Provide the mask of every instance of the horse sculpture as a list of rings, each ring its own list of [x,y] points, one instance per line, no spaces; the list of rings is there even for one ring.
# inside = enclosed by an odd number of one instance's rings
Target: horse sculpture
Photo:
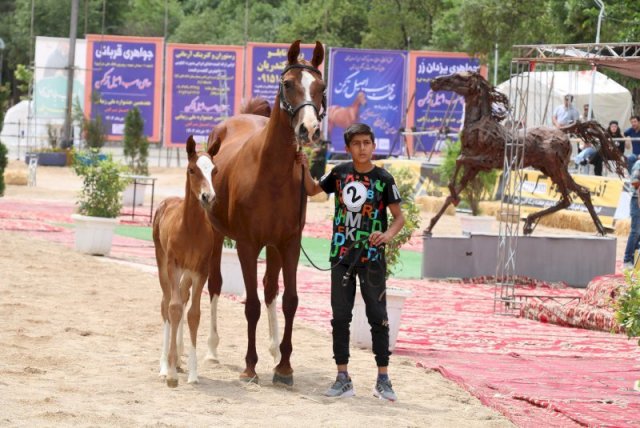
[[[361,107],[366,104],[366,95],[364,91],[359,91],[353,102],[350,106],[342,107],[344,106],[333,105],[329,107],[327,117],[328,125],[329,136],[335,126],[346,129],[347,128],[354,123],[359,122],[359,111]]]
[[[535,213],[531,213],[526,219],[523,229],[525,235],[531,234],[540,218],[570,206],[571,202],[570,192],[575,192],[586,206],[599,233],[605,235],[605,230],[593,207],[589,190],[574,181],[568,170],[572,150],[567,133],[573,133],[596,146],[603,159],[613,161],[615,165],[615,172],[621,177],[625,176],[626,162],[602,127],[595,121],[581,123],[577,122],[562,129],[543,127],[528,128],[525,135],[521,130],[514,134],[499,123],[505,117],[509,107],[507,97],[496,90],[478,73],[464,72],[447,76],[438,77],[431,81],[431,89],[437,91],[449,90],[465,97],[465,121],[460,135],[461,143],[461,152],[456,162],[456,168],[449,184],[450,193],[439,212],[431,220],[425,232],[428,236],[440,217],[451,203],[458,205],[460,193],[470,181],[480,172],[503,167],[506,145],[509,139],[524,139],[524,156],[521,166],[536,168],[550,178],[561,195],[560,201],[555,205]],[[456,184],[457,175],[462,166],[464,170],[460,183]],[[607,161],[607,168],[611,168]]]
[[[177,370],[182,352],[182,331],[183,309],[189,299],[190,289],[193,285],[192,302],[188,315],[191,343],[188,362],[188,383],[198,383],[196,348],[196,340],[200,317],[200,299],[203,287],[208,275],[210,258],[213,246],[213,232],[205,211],[214,201],[216,195],[211,181],[215,171],[211,158],[217,151],[220,145],[212,145],[207,152],[196,152],[196,143],[190,136],[186,144],[188,160],[185,199],[175,197],[165,199],[156,210],[153,222],[153,236],[160,283],[163,295],[161,305],[161,312],[164,322],[163,346],[160,362],[160,376],[165,377],[168,387],[176,387],[178,383]]]
[[[302,170],[294,166],[298,145],[319,141],[320,126],[325,107],[325,87],[319,67],[324,57],[324,49],[321,43],[317,42],[310,62],[299,60],[300,41],[296,41],[289,47],[286,67],[282,73],[277,97],[270,118],[249,114],[243,114],[229,118],[214,129],[209,138],[209,145],[222,144],[215,161],[218,172],[213,181],[217,192],[216,201],[208,212],[210,220],[215,230],[208,288],[212,301],[208,359],[216,359],[216,348],[218,343],[215,296],[220,294],[222,283],[220,268],[223,238],[227,236],[235,240],[244,278],[246,293],[245,315],[248,323],[248,343],[244,370],[240,378],[250,381],[257,381],[255,369],[258,359],[255,342],[256,328],[261,312],[257,289],[257,258],[262,248],[266,246],[266,273],[263,280],[271,340],[271,353],[277,361],[280,352],[280,360],[275,369],[273,381],[293,385],[291,362],[293,322],[298,303],[296,275],[306,203],[302,182]],[[285,321],[283,337],[278,349],[278,330],[275,309],[280,269],[283,273],[284,289],[282,304]]]

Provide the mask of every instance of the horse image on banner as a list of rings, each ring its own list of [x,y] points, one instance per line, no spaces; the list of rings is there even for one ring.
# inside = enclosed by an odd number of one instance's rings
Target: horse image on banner
[[[450,194],[438,213],[431,220],[425,234],[430,234],[434,226],[450,204],[458,205],[460,193],[470,181],[480,172],[503,167],[506,142],[512,138],[525,139],[524,143],[523,168],[533,167],[549,177],[556,186],[561,197],[558,203],[548,208],[529,214],[524,224],[523,233],[527,235],[531,234],[540,218],[570,206],[572,201],[570,193],[575,192],[586,206],[599,233],[604,236],[606,232],[592,204],[589,189],[577,184],[569,173],[568,168],[572,149],[567,133],[574,133],[597,148],[603,159],[615,162],[615,172],[621,177],[625,176],[626,162],[602,127],[596,121],[577,122],[562,129],[543,127],[528,128],[525,135],[521,130],[514,134],[500,123],[505,117],[509,108],[507,96],[495,90],[480,74],[473,72],[464,72],[435,78],[431,83],[431,88],[436,91],[452,91],[465,97],[465,122],[460,136],[461,142],[461,152],[456,162],[456,168],[449,184]],[[457,175],[461,168],[464,170],[461,180],[457,183]],[[610,163],[604,162],[608,169]]]
[[[257,259],[262,248],[266,246],[266,273],[263,280],[271,341],[270,350],[275,360],[281,359],[275,368],[273,381],[293,385],[293,370],[290,363],[293,323],[298,303],[296,275],[303,226],[305,221],[306,199],[302,186],[302,171],[295,167],[295,158],[299,145],[318,142],[320,138],[320,127],[325,108],[325,86],[319,66],[324,58],[324,49],[321,43],[317,42],[310,62],[299,59],[301,41],[296,41],[289,47],[286,66],[280,75],[279,90],[269,119],[255,114],[241,114],[230,118],[214,128],[209,137],[209,146],[221,143],[220,151],[215,159],[217,171],[213,183],[216,190],[216,201],[208,212],[214,231],[213,247],[208,286],[211,299],[211,327],[208,358],[217,359],[216,349],[218,341],[216,313],[217,301],[222,285],[220,268],[223,239],[227,236],[236,241],[238,255],[242,268],[246,291],[245,313],[248,324],[248,345],[245,360],[246,366],[240,378],[250,381],[257,381],[255,368],[258,360],[255,337],[261,309],[257,289]],[[278,278],[281,269],[283,273],[284,289],[282,304],[285,321],[283,337],[279,344],[275,299],[278,294]],[[249,113],[261,103],[249,103]]]

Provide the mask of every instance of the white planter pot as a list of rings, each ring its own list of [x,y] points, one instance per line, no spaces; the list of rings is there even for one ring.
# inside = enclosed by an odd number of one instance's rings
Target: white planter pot
[[[244,295],[245,289],[241,266],[235,249],[227,248],[223,248],[221,260],[221,272],[223,280],[222,291],[228,293],[240,296]]]
[[[412,295],[410,290],[388,287],[386,290],[387,308],[387,312],[389,324],[389,350],[394,351],[400,325],[401,314],[405,299]],[[359,347],[363,348],[372,349],[372,344],[370,326],[368,323],[365,311],[365,304],[360,292],[360,289],[358,285],[355,299],[353,319],[351,326],[351,337],[354,344]]]
[[[134,192],[134,184],[132,183],[127,186],[123,192],[122,197],[124,207],[133,207],[134,203],[134,195],[135,197],[135,206],[141,206],[144,204],[145,194],[146,185],[141,185],[139,184],[135,186],[135,195]]]
[[[460,218],[462,233],[466,235],[477,234],[486,234],[492,232],[492,226],[495,220],[495,218],[491,216],[479,216],[461,215]]]
[[[90,217],[77,214],[73,214],[72,218],[75,224],[75,248],[78,252],[94,255],[107,255],[110,253],[114,231],[119,222],[117,218]]]

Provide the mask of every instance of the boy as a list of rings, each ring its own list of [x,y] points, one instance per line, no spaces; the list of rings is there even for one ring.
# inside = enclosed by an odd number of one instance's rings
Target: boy
[[[358,123],[349,127],[344,134],[346,150],[351,156],[353,162],[346,162],[337,166],[317,182],[310,176],[307,157],[301,152],[296,159],[305,166],[304,186],[308,194],[312,196],[322,191],[335,194],[335,209],[333,233],[331,247],[331,291],[333,350],[338,372],[336,380],[324,395],[331,397],[346,397],[354,395],[353,383],[348,373],[349,349],[349,331],[356,290],[356,274],[359,279],[362,295],[365,301],[367,318],[371,327],[373,350],[378,368],[378,376],[374,391],[375,397],[392,401],[397,399],[388,376],[389,350],[389,331],[386,304],[386,265],[384,257],[384,247],[403,227],[404,219],[400,206],[401,198],[392,176],[385,170],[372,164],[372,156],[375,149],[374,136],[370,126]],[[392,224],[387,228],[387,206],[394,217]]]

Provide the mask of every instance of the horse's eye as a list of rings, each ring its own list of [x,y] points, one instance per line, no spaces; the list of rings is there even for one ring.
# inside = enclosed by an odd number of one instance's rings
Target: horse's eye
[[[284,84],[285,89],[291,89],[292,87],[293,86],[291,81],[287,80],[286,81],[285,79]]]
[[[194,174],[195,171],[194,168],[190,168],[192,167],[188,168],[189,175],[190,174]]]

